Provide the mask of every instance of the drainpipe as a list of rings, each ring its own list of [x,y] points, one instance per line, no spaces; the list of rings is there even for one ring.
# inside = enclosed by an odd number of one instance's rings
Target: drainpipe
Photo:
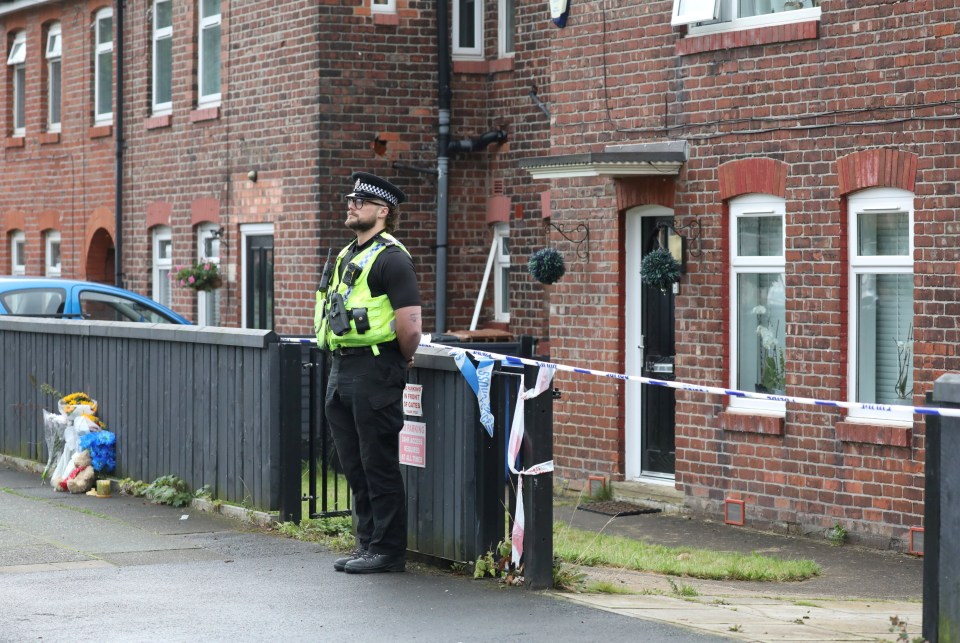
[[[436,290],[436,332],[441,333],[446,332],[447,256],[449,168],[450,112],[452,97],[450,84],[451,72],[447,0],[437,0],[436,7],[438,57],[438,147],[437,170],[438,181],[437,191]]]
[[[114,10],[115,55],[116,81],[116,97],[114,115],[116,153],[115,171],[115,286],[124,288],[123,267],[123,232],[122,228],[123,214],[123,154],[125,145],[123,124],[124,68],[124,51],[123,47],[124,37],[124,0],[116,0]]]

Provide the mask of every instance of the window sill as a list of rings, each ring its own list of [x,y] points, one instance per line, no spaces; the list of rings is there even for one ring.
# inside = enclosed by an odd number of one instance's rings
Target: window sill
[[[861,443],[901,447],[907,448],[911,446],[912,434],[912,425],[900,424],[901,425],[866,423],[843,421],[836,424],[835,429],[837,438],[844,442]]]
[[[189,119],[192,124],[193,123],[220,119],[220,106],[213,106],[211,107],[204,107],[191,111]]]
[[[372,15],[374,25],[394,26],[398,26],[400,22],[398,13],[374,12]]]
[[[145,129],[150,130],[170,127],[172,123],[172,115],[168,114],[160,115],[149,117],[145,121]]]
[[[508,56],[489,61],[488,66],[491,73],[514,71],[514,56]]]
[[[41,145],[56,144],[60,142],[60,132],[46,132],[39,135],[39,141]]]
[[[102,138],[112,136],[112,125],[100,125],[89,128],[89,137],[92,139],[98,138]]]
[[[9,149],[12,148],[21,148],[25,147],[25,137],[21,136],[16,137],[7,137],[5,141],[5,148]]]
[[[490,73],[490,62],[483,60],[453,60],[453,72],[461,74],[484,75]]]
[[[784,432],[785,417],[778,415],[768,415],[757,413],[748,413],[740,411],[723,411],[720,415],[721,428],[726,431],[762,434],[763,435],[782,436]]]
[[[681,39],[676,43],[675,50],[676,55],[687,55],[711,51],[731,49],[750,46],[813,39],[818,37],[819,20],[809,20],[808,21],[733,31],[727,31],[695,36],[688,36]]]

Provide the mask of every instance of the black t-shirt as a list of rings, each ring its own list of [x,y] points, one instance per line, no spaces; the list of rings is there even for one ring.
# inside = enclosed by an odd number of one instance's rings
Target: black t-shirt
[[[394,310],[412,306],[420,306],[421,302],[415,269],[412,259],[404,250],[395,245],[390,245],[379,254],[371,267],[368,277],[368,285],[373,296],[387,295]],[[380,237],[376,236],[361,246],[351,248],[340,263],[340,274],[341,278],[346,264],[362,251],[374,243]]]

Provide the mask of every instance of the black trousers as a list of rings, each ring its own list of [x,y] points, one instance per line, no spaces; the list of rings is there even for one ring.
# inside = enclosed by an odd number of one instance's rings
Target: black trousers
[[[325,401],[326,416],[331,429],[341,465],[353,493],[358,544],[375,554],[404,555],[407,545],[407,517],[405,491],[399,463],[399,433],[403,427],[402,395],[406,380],[406,362],[397,350],[384,350],[378,357],[370,353],[334,356]]]

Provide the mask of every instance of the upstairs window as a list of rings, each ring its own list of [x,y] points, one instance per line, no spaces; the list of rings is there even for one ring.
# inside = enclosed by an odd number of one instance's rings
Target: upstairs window
[[[26,239],[24,231],[14,231],[10,236],[11,262],[11,274],[16,275],[24,275],[26,272]]]
[[[674,0],[671,24],[675,26],[680,25],[691,25],[691,33],[747,29],[761,26],[783,24],[808,20],[818,20],[821,14],[820,0]]]
[[[784,395],[786,370],[785,351],[785,226],[785,200],[769,195],[753,194],[731,200],[730,205],[731,273],[731,346],[733,355],[731,379],[736,389],[778,395]],[[730,407],[782,413],[786,405],[779,401],[732,397]]]
[[[850,409],[849,417],[884,422],[913,422],[911,413],[896,411],[896,405],[913,406],[913,321],[914,317],[913,262],[914,243],[913,230],[913,194],[904,190],[884,188],[866,190],[851,196],[848,202],[850,293],[849,311],[850,321],[848,399],[879,408]],[[893,412],[882,407],[890,405]]]
[[[49,277],[57,277],[61,276],[61,235],[59,231],[51,231],[46,233],[45,238],[45,275]]]
[[[20,31],[15,36],[10,49],[7,64],[11,67],[12,85],[12,122],[13,136],[20,137],[25,136],[25,102],[26,80],[25,68],[26,54],[26,35],[24,31]]]
[[[48,29],[45,55],[47,63],[47,132],[59,132],[61,128],[61,70],[62,48],[62,36],[60,23],[54,23]]]
[[[511,57],[515,54],[515,0],[499,0],[498,13],[498,53],[500,58]]]
[[[199,90],[198,101],[198,107],[218,105],[221,100],[221,11],[220,0],[199,0],[200,13],[198,59]]]
[[[154,115],[169,114],[172,110],[172,0],[155,0],[153,10],[152,75],[152,111]]]
[[[473,59],[482,60],[484,55],[483,48],[483,7],[482,0],[453,0],[453,57],[461,59]]]
[[[112,124],[113,118],[112,108],[113,64],[113,36],[112,9],[106,8],[96,13],[95,22],[94,99],[95,113],[95,124],[100,125]]]

